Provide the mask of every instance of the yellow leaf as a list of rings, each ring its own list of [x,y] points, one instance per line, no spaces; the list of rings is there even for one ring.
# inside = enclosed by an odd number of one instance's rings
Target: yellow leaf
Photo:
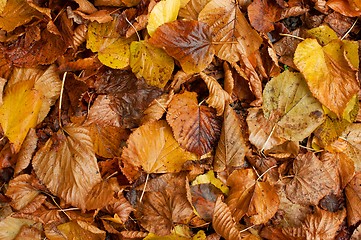
[[[192,186],[200,184],[210,183],[219,189],[225,194],[228,194],[229,189],[228,188],[226,185],[224,185],[222,181],[215,177],[213,170],[210,170],[205,174],[197,176],[195,180],[192,182]]]
[[[5,94],[3,101],[3,104],[0,108],[0,123],[5,135],[13,145],[15,152],[18,152],[30,128],[36,127],[39,112],[41,108],[42,103],[41,94],[37,91],[33,89],[34,81],[28,80],[30,81],[25,81],[19,82],[11,86],[6,89]]]
[[[122,38],[116,30],[116,25],[119,20],[119,17],[115,17],[113,21],[101,24],[97,22],[92,22],[88,27],[87,48],[94,52],[98,52],[98,58],[103,64],[112,68],[121,69],[126,67],[129,65],[130,49],[130,45],[132,41],[136,40],[136,34],[129,38]]]
[[[6,5],[7,1],[8,0],[1,0],[0,3],[0,15],[2,13]]]
[[[321,45],[325,45],[329,43],[331,41],[335,39],[338,39],[338,37],[334,30],[329,27],[330,26],[325,25],[321,25],[321,26],[308,30],[307,33],[314,37],[318,40]]]
[[[3,240],[13,240],[20,231],[23,225],[30,226],[36,223],[35,222],[31,220],[18,218],[15,218],[8,216],[0,222],[0,239]]]
[[[339,117],[341,116],[351,98],[359,91],[357,76],[357,71],[354,66],[352,68],[349,60],[345,56],[345,44],[340,40],[336,39],[331,41],[323,47],[318,43],[316,39],[306,39],[297,46],[294,57],[294,62],[295,64],[304,76],[312,94],[324,105],[332,111]],[[357,51],[348,54],[352,56],[357,55]],[[357,63],[352,59],[353,64]],[[351,48],[355,50],[358,48]]]
[[[163,88],[171,77],[174,67],[174,62],[172,58],[163,50],[155,47],[151,45],[146,41],[139,41],[141,42],[133,41],[130,46],[130,66],[134,74],[139,78],[143,77],[149,85],[155,86],[161,88]]]
[[[105,240],[106,235],[105,231],[101,230],[94,226],[86,222],[78,220],[73,220],[73,221],[61,224],[62,225],[57,226],[58,229],[62,234],[66,236],[66,239],[79,240],[85,239],[92,240]]]
[[[35,155],[32,162],[34,170],[39,179],[45,184],[52,193],[62,198],[68,203],[85,210],[85,205],[86,197],[95,185],[101,182],[101,178],[95,154],[93,149],[93,145],[87,129],[71,125],[63,128],[66,135],[60,131],[52,136],[40,150]]]
[[[124,165],[123,172],[131,181],[139,173],[138,168],[142,167],[145,172],[152,173],[179,172],[182,168],[183,163],[188,160],[195,160],[196,156],[182,149],[174,138],[172,131],[166,121],[159,121],[148,123],[140,127],[131,134],[127,142],[127,147],[123,150],[122,157]]]
[[[276,124],[276,128],[281,128],[280,136],[288,140],[295,141],[301,141],[312,133],[317,127],[323,123],[325,119],[321,105],[312,95],[300,73],[293,73],[289,71],[284,72],[267,83],[263,93],[264,104],[263,109],[265,117]]]
[[[149,15],[147,29],[150,36],[152,36],[155,31],[160,25],[176,20],[177,18],[180,7],[180,0],[164,0],[157,3],[152,10]]]

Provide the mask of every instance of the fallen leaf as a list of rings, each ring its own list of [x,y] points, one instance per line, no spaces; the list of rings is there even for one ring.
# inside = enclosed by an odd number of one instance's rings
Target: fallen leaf
[[[114,196],[116,192],[120,191],[120,187],[118,183],[116,178],[111,178],[101,182],[94,186],[87,196],[85,205],[87,210],[97,209],[101,209],[106,206],[116,201],[116,199]]]
[[[346,107],[347,103],[351,100],[352,96],[359,91],[356,74],[357,70],[350,63],[347,57],[345,57],[346,45],[347,44],[338,39],[330,41],[327,45],[321,46],[316,39],[307,39],[299,44],[295,52],[294,61],[296,65],[301,72],[303,74],[312,94],[324,105],[340,117]],[[352,54],[357,56],[358,45],[353,44],[354,48],[347,50]]]
[[[14,175],[18,175],[21,171],[28,167],[32,158],[32,157],[35,152],[37,145],[38,138],[36,134],[35,129],[31,128],[33,129],[30,129],[23,143],[17,156],[16,166],[15,167],[14,171]]]
[[[211,170],[206,173],[201,175],[198,175],[192,183],[191,185],[193,186],[201,184],[205,184],[209,183],[213,185],[227,195],[229,191],[228,187],[225,185],[224,185],[222,181],[215,177],[214,172]]]
[[[345,16],[354,17],[360,16],[361,14],[360,8],[359,10],[355,9],[351,6],[349,1],[341,0],[329,0],[328,2],[327,0],[327,5],[332,9],[340,13]]]
[[[120,191],[119,191],[116,197],[116,201],[113,203],[106,206],[105,209],[112,214],[116,215],[119,220],[123,223],[124,223],[127,221],[130,214],[130,213],[134,211],[134,209],[132,206],[123,195],[124,194]]]
[[[292,202],[304,205],[308,205],[310,204],[317,205],[320,200],[325,196],[330,193],[335,188],[335,184],[329,173],[325,170],[323,165],[321,161],[316,157],[314,153],[309,152],[303,155],[299,155],[294,161],[293,164],[294,178],[286,186],[286,192],[287,196]]]
[[[216,153],[214,157],[213,167],[216,172],[225,171],[223,170],[244,166],[245,164],[245,156],[249,149],[246,143],[246,139],[243,134],[243,131],[245,127],[244,124],[240,120],[238,116],[232,108],[228,104],[225,109],[220,139],[217,146]]]
[[[215,231],[220,235],[226,239],[237,239],[254,240],[258,239],[257,237],[246,231],[241,232],[241,229],[238,223],[234,219],[228,206],[223,201],[223,196],[219,196],[216,201],[216,202],[213,214],[212,225]]]
[[[345,189],[346,200],[347,216],[347,221],[349,226],[354,225],[360,221],[361,219],[361,214],[360,207],[359,207],[361,203],[361,187],[360,189],[361,183],[361,173],[357,172],[350,182],[348,184]]]
[[[346,216],[346,212],[345,209],[334,213],[325,211],[316,207],[315,213],[308,216],[302,226],[306,231],[306,239],[321,239],[330,240],[335,239],[336,234]]]
[[[88,27],[87,48],[94,52],[98,52],[98,57],[100,61],[105,65],[113,68],[120,69],[127,67],[129,65],[130,51],[130,46],[131,42],[137,40],[135,35],[129,38],[122,38],[116,30],[116,25],[119,20],[119,16],[113,19],[113,21],[105,23],[92,22]]]
[[[199,73],[201,77],[205,82],[208,88],[209,92],[209,97],[206,101],[208,105],[216,109],[217,111],[217,116],[221,116],[223,114],[225,106],[231,101],[229,94],[225,91],[217,81],[216,79],[210,76],[209,76],[202,72]]]
[[[139,170],[141,166],[146,173],[158,173],[177,172],[181,171],[183,163],[189,160],[194,160],[195,156],[181,148],[174,138],[171,129],[165,120],[159,120],[161,121],[151,122],[140,127],[131,134],[127,142],[127,147],[123,149],[122,156],[122,163],[123,165],[122,170],[129,180],[134,181],[140,174]]]
[[[187,92],[187,91],[181,94],[175,95],[169,105],[167,115],[167,121],[172,128],[175,138],[180,145],[189,151],[195,153],[200,156],[207,153],[211,150],[213,145],[219,138],[221,127],[220,123],[216,116],[215,112],[211,108],[204,106],[199,106],[197,100],[197,94],[193,92]]]
[[[14,239],[15,240],[25,240],[42,239],[41,236],[42,231],[37,228],[30,226],[23,225],[20,230],[19,232]]]
[[[63,198],[66,202],[85,210],[85,199],[93,187],[101,181],[101,177],[99,171],[91,139],[88,132],[85,128],[71,125],[65,127],[48,140],[44,146],[37,152],[33,159],[32,165],[36,174],[39,178],[48,188],[54,194]]]
[[[155,31],[151,39],[149,39],[149,43],[150,43],[157,47],[162,48],[171,56],[180,62],[183,70],[187,73],[194,73],[203,71],[208,66],[212,60],[214,55],[214,51],[208,26],[204,23],[192,20],[179,20],[164,24]]]
[[[74,220],[69,222],[61,224],[62,225],[57,226],[57,228],[66,238],[67,239],[78,239],[80,235],[82,239],[86,239],[95,240],[105,240],[106,236],[106,232],[86,222],[78,220]]]
[[[159,97],[151,102],[147,109],[144,110],[144,116],[142,119],[142,124],[149,122],[160,120],[166,111],[167,108],[170,102],[174,95],[173,91],[169,94],[164,94]]]
[[[231,0],[212,0],[207,4],[199,14],[198,20],[209,25],[212,33],[212,40],[215,44],[215,48],[216,56],[222,59],[232,63],[238,62],[239,60],[250,57],[253,54],[258,50],[262,42],[261,38],[255,30],[251,28],[238,6],[238,2],[234,2]]]
[[[198,20],[198,16],[201,11],[210,0],[189,0],[186,5],[181,7],[178,14],[180,18],[191,20]]]
[[[41,18],[42,14],[35,9],[30,6],[26,0],[7,0],[4,8],[0,15],[0,28],[8,32],[12,31],[17,27],[25,24],[31,21],[34,17]]]
[[[264,105],[263,106],[263,112],[266,118],[275,123],[274,129],[282,137],[288,140],[295,141],[301,141],[312,133],[324,120],[324,116],[321,104],[314,98],[308,89],[305,81],[299,73],[293,73],[289,71],[286,71],[276,77],[271,79],[265,87],[263,94]]]
[[[180,7],[180,0],[164,0],[157,3],[149,14],[148,21],[147,29],[150,36],[153,36],[157,28],[162,25],[166,23],[171,22],[177,19],[178,14]]]
[[[8,216],[0,222],[0,239],[5,240],[13,240],[20,231],[23,225],[24,226],[31,226],[35,224],[35,222],[31,220],[18,218],[14,218],[10,216]]]
[[[175,224],[187,224],[193,214],[193,209],[187,198],[187,182],[184,174],[180,173],[181,174],[166,174],[154,179],[150,180],[147,185],[146,191],[144,195],[143,201],[139,204],[135,213],[139,220],[141,225],[147,230],[158,235],[163,236],[170,234],[172,229]]]
[[[233,217],[238,221],[245,215],[249,216],[252,224],[259,224],[266,223],[278,211],[279,199],[274,187],[267,182],[259,182],[253,169],[234,170],[227,180],[227,184],[230,188],[229,196],[226,200],[227,205],[228,205]]]
[[[151,45],[146,41],[133,41],[130,46],[130,66],[133,72],[139,78],[143,77],[146,80],[147,84],[161,88],[163,88],[171,78],[172,73],[174,68],[174,63],[173,59],[164,52],[164,50],[155,47]],[[158,3],[165,2],[162,1]]]
[[[14,152],[18,152],[28,132],[31,128],[35,127],[37,123],[38,117],[42,104],[41,94],[33,88],[34,84],[34,80],[30,80],[26,81],[22,81],[7,87],[3,100],[3,104],[0,108],[0,123],[5,135],[13,145],[14,149]]]

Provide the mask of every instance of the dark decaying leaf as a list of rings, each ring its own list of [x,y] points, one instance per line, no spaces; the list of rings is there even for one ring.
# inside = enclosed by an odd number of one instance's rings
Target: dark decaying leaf
[[[193,92],[187,92],[187,91],[181,94],[175,95],[169,105],[167,116],[167,121],[172,128],[175,138],[179,143],[183,147],[189,151],[201,155],[206,154],[212,149],[213,145],[218,139],[220,135],[221,127],[220,121],[216,116],[215,110],[206,106],[198,106],[197,94]]]
[[[157,29],[152,37],[149,41],[152,44],[163,49],[171,56],[178,60],[186,73],[190,73],[199,72],[205,69],[212,60],[213,59],[214,51],[211,41],[210,33],[207,25],[201,22],[189,20],[179,20],[164,24]]]

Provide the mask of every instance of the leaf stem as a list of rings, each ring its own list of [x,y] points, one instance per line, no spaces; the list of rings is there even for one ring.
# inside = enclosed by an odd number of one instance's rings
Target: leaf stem
[[[67,74],[67,72],[65,72],[63,76],[61,89],[59,103],[58,115],[59,125],[62,130],[63,128],[61,118],[61,113],[62,101],[64,89],[65,82]]]
[[[281,36],[285,36],[294,38],[304,41],[302,40],[306,40],[304,38],[290,34],[287,34],[282,33],[278,34]]]
[[[345,36],[346,38],[347,36],[352,30],[356,24],[358,20],[358,18],[356,18],[356,19],[352,25],[344,35],[342,36],[341,40],[344,40]]]
[[[141,203],[146,189],[147,183],[149,179],[149,173],[147,173],[146,179],[143,189],[140,199],[140,203]]]

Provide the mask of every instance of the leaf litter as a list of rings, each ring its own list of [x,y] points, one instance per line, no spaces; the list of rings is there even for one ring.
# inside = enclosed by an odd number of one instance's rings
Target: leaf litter
[[[360,204],[361,144],[359,98],[359,44],[361,5],[358,1],[306,1],[160,0],[109,0],[43,1],[9,0],[0,2],[0,134],[0,239],[273,239],[358,239],[361,220]]]

